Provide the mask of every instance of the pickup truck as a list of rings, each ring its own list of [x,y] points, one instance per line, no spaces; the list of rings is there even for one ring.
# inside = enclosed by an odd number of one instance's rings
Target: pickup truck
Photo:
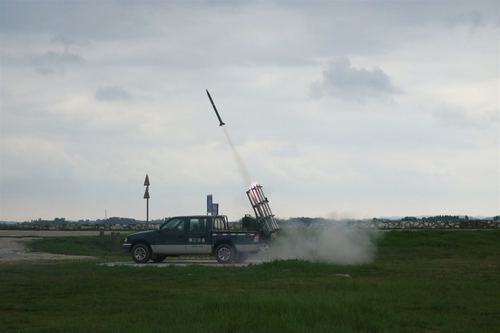
[[[262,245],[259,231],[250,232],[246,231],[229,231],[227,216],[203,216],[180,216],[169,218],[160,226],[159,230],[153,230],[135,233],[128,236],[124,239],[123,248],[129,252],[136,263],[145,263],[151,260],[155,262],[161,262],[168,256],[191,255],[214,255],[219,263],[225,264],[242,261],[250,253],[258,252]]]

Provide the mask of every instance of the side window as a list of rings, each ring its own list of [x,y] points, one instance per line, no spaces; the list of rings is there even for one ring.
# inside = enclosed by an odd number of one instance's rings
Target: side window
[[[224,220],[220,218],[214,218],[213,221],[213,229],[217,231],[224,231],[225,229],[224,224]]]
[[[177,219],[172,219],[166,222],[161,228],[162,231],[171,232],[184,232],[184,219],[176,218]]]
[[[205,232],[206,230],[207,219],[205,218],[191,218],[190,221],[189,228],[189,232],[192,233],[196,233]]]

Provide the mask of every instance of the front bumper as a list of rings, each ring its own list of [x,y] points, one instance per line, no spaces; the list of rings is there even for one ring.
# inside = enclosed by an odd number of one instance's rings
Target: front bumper
[[[126,252],[130,252],[130,250],[132,246],[133,245],[128,243],[124,243],[123,242],[122,247]]]

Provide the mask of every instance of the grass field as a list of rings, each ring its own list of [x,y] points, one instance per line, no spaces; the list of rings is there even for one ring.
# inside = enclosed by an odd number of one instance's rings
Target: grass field
[[[98,236],[85,236],[59,237],[36,239],[31,242],[28,246],[31,251],[38,252],[45,252],[61,254],[94,256],[102,260],[127,260],[131,257],[125,253],[121,246],[123,239],[127,236],[127,232],[123,234],[117,234]]]
[[[438,231],[388,232],[379,240],[377,260],[371,265],[344,266],[296,261],[281,261],[243,268],[181,267],[98,267],[95,261],[9,264],[0,265],[0,331],[9,332],[309,332],[500,332],[500,230],[490,231]],[[117,258],[122,256],[112,238],[102,241],[97,237],[50,239],[33,243],[33,249],[54,251],[60,253],[95,255],[104,258]],[[350,277],[336,276],[349,273]]]

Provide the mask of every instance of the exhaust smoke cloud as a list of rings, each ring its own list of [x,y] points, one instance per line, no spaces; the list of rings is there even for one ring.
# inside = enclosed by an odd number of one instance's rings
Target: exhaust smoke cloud
[[[377,231],[361,227],[351,224],[347,221],[324,220],[320,223],[316,223],[312,225],[299,225],[286,227],[275,239],[268,250],[255,255],[253,259],[264,261],[269,261],[279,259],[296,259],[326,262],[340,264],[360,264],[372,262],[375,256],[376,248]],[[230,136],[207,89],[207,94],[212,104],[231,150],[239,172],[245,186],[249,187],[253,183],[250,174]]]
[[[354,225],[346,221],[339,221],[327,220],[320,223],[316,223],[309,226],[304,225],[287,227],[282,225],[283,229],[271,244],[269,249],[258,254],[251,259],[266,261],[270,261],[280,259],[293,259],[349,265],[350,264],[363,264],[372,262],[375,258],[376,252],[376,241],[381,235],[379,231]]]

